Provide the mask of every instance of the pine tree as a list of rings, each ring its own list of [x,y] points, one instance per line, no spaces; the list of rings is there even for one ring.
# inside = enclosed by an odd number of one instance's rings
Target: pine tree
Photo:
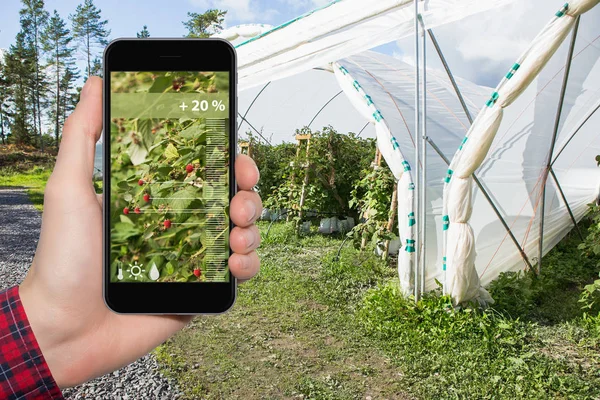
[[[64,75],[62,80],[61,85],[64,95],[62,96],[61,103],[62,120],[64,125],[64,122],[68,116],[75,108],[79,100],[80,94],[82,87],[75,87],[76,80],[80,77],[76,70],[69,68],[67,68]]]
[[[33,59],[32,66],[34,70],[34,78],[30,89],[33,103],[33,115],[35,120],[34,125],[35,130],[39,136],[40,151],[44,151],[42,138],[41,109],[46,84],[44,75],[41,71],[40,46],[42,33],[47,23],[49,14],[44,8],[44,0],[22,0],[23,7],[20,11],[20,21],[23,34],[23,38],[32,51],[31,55]]]
[[[5,73],[6,79],[9,84],[8,89],[8,93],[11,98],[11,113],[12,117],[10,121],[10,138],[12,142],[19,144],[33,144],[33,139],[36,131],[35,126],[37,121],[33,112],[36,107],[33,101],[32,94],[30,88],[35,80],[35,69],[33,65],[34,53],[33,48],[26,46],[25,36],[25,32],[19,32],[16,37],[15,44],[11,46],[9,51],[5,58]]]
[[[106,28],[108,21],[101,18],[101,10],[94,5],[92,0],[85,0],[85,2],[77,6],[75,14],[69,16],[72,22],[72,29],[73,35],[78,44],[77,48],[83,53],[86,60],[87,66],[86,72],[88,77],[91,76],[94,68],[94,62],[97,57],[98,51],[108,44],[108,38],[110,34],[110,30]]]
[[[146,25],[144,25],[142,30],[136,34],[137,36],[137,38],[149,38],[150,36],[150,34],[148,30]]]
[[[188,33],[187,37],[204,38],[220,32],[223,28],[222,25],[227,11],[215,9],[210,9],[201,14],[187,12],[189,20],[183,22],[184,26],[188,29]]]
[[[6,144],[7,130],[9,124],[10,112],[9,110],[10,104],[9,105],[10,99],[10,87],[7,75],[7,70],[2,52],[0,51],[0,138],[2,145]]]
[[[60,16],[55,9],[42,36],[42,42],[44,50],[48,56],[47,60],[47,64],[52,73],[53,77],[52,90],[53,97],[50,102],[51,106],[48,116],[53,122],[55,137],[57,148],[59,144],[59,135],[64,124],[62,108],[63,102],[62,97],[68,95],[64,77],[69,69],[73,73],[70,79],[75,79],[78,77],[76,73],[74,55],[75,50],[72,44],[72,38],[64,20]]]

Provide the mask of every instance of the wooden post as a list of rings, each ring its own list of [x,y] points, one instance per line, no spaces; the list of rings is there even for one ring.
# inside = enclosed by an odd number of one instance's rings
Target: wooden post
[[[252,157],[252,147],[250,142],[246,141],[241,141],[239,145],[240,147],[240,153],[248,155],[250,157]]]

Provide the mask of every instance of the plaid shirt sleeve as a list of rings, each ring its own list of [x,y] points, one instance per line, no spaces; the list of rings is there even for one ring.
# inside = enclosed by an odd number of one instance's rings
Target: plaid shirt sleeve
[[[62,393],[53,378],[44,358],[31,328],[19,296],[18,285],[5,291],[0,291],[0,399],[12,400],[53,399],[63,399]]]

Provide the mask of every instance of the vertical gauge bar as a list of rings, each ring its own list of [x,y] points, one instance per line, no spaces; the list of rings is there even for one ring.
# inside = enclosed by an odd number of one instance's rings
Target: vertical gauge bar
[[[229,223],[225,210],[229,202],[228,171],[227,152],[228,146],[228,119],[214,119],[206,118],[205,177],[203,194],[206,210],[205,239],[206,247],[205,262],[205,271],[207,279],[212,282],[228,281],[227,266],[229,251],[228,247]]]

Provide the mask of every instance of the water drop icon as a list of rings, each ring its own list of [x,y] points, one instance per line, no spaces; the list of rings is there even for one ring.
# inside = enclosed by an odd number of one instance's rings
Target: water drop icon
[[[150,271],[149,274],[150,279],[155,281],[159,278],[160,274],[157,268],[155,263],[153,263]]]

